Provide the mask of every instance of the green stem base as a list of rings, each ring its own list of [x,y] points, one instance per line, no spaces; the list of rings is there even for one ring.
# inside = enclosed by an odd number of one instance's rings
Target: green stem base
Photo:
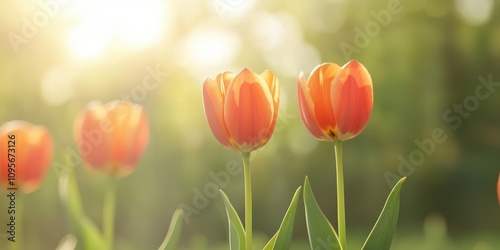
[[[345,212],[344,189],[343,165],[342,156],[342,145],[343,141],[339,140],[335,140],[334,144],[336,159],[336,167],[337,189],[337,206],[338,222],[339,238],[342,249],[346,250],[346,231]]]
[[[245,250],[252,250],[252,201],[251,178],[251,174],[249,160],[250,156],[250,152],[242,152],[243,161],[244,165],[244,174],[245,196]]]
[[[113,250],[114,232],[115,215],[116,205],[116,192],[117,180],[112,177],[109,181],[109,185],[106,193],[104,198],[103,213],[103,228],[106,245],[107,250]]]

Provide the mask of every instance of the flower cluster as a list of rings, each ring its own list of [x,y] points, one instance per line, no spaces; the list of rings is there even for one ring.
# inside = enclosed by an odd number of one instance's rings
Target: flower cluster
[[[342,149],[342,143],[359,135],[365,127],[370,117],[374,102],[372,78],[367,69],[360,62],[353,60],[342,66],[332,63],[324,63],[316,67],[307,78],[303,72],[299,74],[297,86],[298,103],[302,121],[307,129],[316,139],[333,143],[335,151],[337,214],[338,226],[336,231],[320,208],[313,193],[308,177],[305,177],[304,187],[298,187],[280,226],[263,250],[290,249],[295,213],[302,190],[306,222],[311,249],[323,249],[326,243],[329,249],[347,250]],[[102,231],[84,214],[74,172],[61,175],[59,189],[70,218],[76,227],[84,249],[113,249],[116,179],[132,174],[146,150],[150,135],[148,115],[142,106],[124,101],[115,101],[104,104],[94,100],[76,117],[73,130],[75,143],[86,167],[90,172],[104,175],[109,180],[103,207]],[[220,191],[224,202],[229,224],[229,238],[231,249],[252,250],[252,196],[250,154],[266,145],[273,134],[278,116],[280,101],[280,86],[277,76],[269,69],[258,75],[245,67],[240,73],[224,72],[205,80],[203,86],[203,105],[208,124],[217,141],[225,147],[241,153],[244,167],[245,221],[244,225],[224,191]],[[0,185],[27,193],[36,191],[40,187],[54,154],[54,143],[50,132],[46,127],[16,120],[2,124],[0,128],[0,151],[5,153],[0,155]],[[403,177],[394,187],[362,249],[389,249],[399,213],[399,198],[402,185],[407,177]],[[179,208],[173,215],[170,230],[159,249],[176,249],[183,213]],[[500,204],[500,175],[497,186],[498,199]],[[327,243],[316,239],[328,239]]]
[[[344,199],[342,163],[342,141],[351,139],[361,133],[369,119],[373,105],[373,89],[371,77],[366,68],[357,61],[351,61],[341,67],[334,63],[325,63],[317,66],[307,79],[301,72],[298,81],[298,100],[302,121],[313,136],[322,141],[334,141],[337,158],[337,185],[339,232],[339,238],[324,216],[317,216],[322,214],[316,202],[306,177],[304,199],[311,249],[318,249],[316,237],[336,239],[333,249],[346,249]],[[221,191],[225,204],[230,226],[230,245],[240,249],[252,250],[252,202],[251,173],[249,165],[249,156],[251,152],[264,146],[272,136],[278,113],[280,98],[279,85],[276,76],[269,70],[259,75],[247,69],[238,73],[224,72],[213,78],[206,79],[203,86],[203,94],[205,113],[210,127],[215,137],[223,146],[242,152],[244,167],[245,199],[245,227],[241,222],[227,196]],[[281,227],[264,249],[289,249],[294,215],[301,186],[299,187],[283,220]],[[386,241],[393,235],[389,233],[381,239]],[[399,185],[393,195],[398,197]],[[370,236],[365,245],[371,245]],[[392,202],[391,207],[397,206],[398,202]],[[386,233],[394,228],[385,228]]]

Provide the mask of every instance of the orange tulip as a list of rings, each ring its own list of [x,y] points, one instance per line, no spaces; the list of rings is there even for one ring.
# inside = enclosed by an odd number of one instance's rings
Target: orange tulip
[[[203,90],[203,96],[205,113],[211,129],[213,133],[219,142],[226,147],[238,150],[244,152],[249,152],[258,149],[267,143],[273,133],[279,108],[280,92],[278,81],[274,73],[268,70],[259,75],[247,69],[245,69],[236,75],[229,72],[225,72],[217,75],[215,79],[207,78],[204,83]]]
[[[500,175],[499,173],[499,178],[497,184],[497,194],[499,203],[500,205]]]
[[[105,104],[95,101],[89,103],[86,108],[77,118],[75,122],[75,140],[79,151],[83,158],[88,169],[114,176],[125,176],[131,173],[135,168],[139,159],[144,153],[148,143],[149,137],[149,123],[145,112],[142,106],[124,101],[116,101]]]
[[[52,138],[49,132],[45,127],[36,125],[23,121],[15,120],[3,124],[0,128],[0,180],[3,185],[9,187],[16,187],[20,190],[27,193],[32,192],[38,189],[49,167],[52,158],[54,147]]]
[[[298,96],[301,115],[303,122],[310,132],[314,136],[318,139],[327,141],[340,140],[347,140],[356,136],[362,131],[366,124],[370,115],[373,105],[373,90],[371,77],[366,68],[360,63],[354,60],[347,63],[341,68],[337,65],[333,63],[325,63],[320,65],[315,68],[307,80],[306,80],[302,71],[299,76],[298,87]]]

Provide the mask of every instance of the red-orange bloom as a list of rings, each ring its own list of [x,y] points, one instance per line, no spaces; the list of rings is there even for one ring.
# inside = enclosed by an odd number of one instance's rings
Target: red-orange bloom
[[[229,72],[225,72],[217,75],[215,79],[209,78],[205,80],[203,88],[203,96],[205,113],[211,129],[213,133],[219,142],[226,147],[239,150],[243,152],[249,152],[257,149],[265,145],[272,135],[275,125],[279,107],[280,91],[278,81],[274,73],[268,70],[259,75],[247,69],[245,69],[236,75]]]
[[[497,184],[497,192],[499,204],[500,204],[500,175],[499,173],[499,178]]]
[[[34,191],[38,189],[50,165],[54,149],[53,140],[49,132],[45,127],[17,120],[4,123],[0,128],[0,153],[0,180],[4,186],[15,187],[26,193]]]
[[[362,131],[366,124],[370,115],[373,105],[373,95],[372,80],[365,66],[354,60],[347,63],[341,68],[337,65],[333,63],[325,63],[320,65],[315,68],[307,80],[301,71],[298,83],[298,94],[299,104],[302,120],[312,135],[321,140],[331,141],[336,140],[347,140],[356,136]]]
[[[114,176],[124,176],[130,174],[135,168],[139,159],[144,153],[148,143],[149,137],[149,123],[144,109],[139,105],[123,101],[116,101],[105,104],[95,101],[89,103],[84,111],[77,117],[74,128],[77,147],[85,162],[88,169]]]

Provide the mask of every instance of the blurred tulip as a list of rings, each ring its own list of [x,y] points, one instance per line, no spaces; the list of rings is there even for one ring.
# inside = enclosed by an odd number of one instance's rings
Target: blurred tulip
[[[273,72],[267,70],[259,75],[247,69],[245,69],[236,75],[229,72],[225,72],[217,75],[215,79],[209,78],[205,80],[203,88],[203,96],[205,113],[211,129],[213,133],[219,142],[226,147],[238,150],[244,152],[249,152],[258,149],[267,143],[273,133],[279,108],[280,92],[278,81]]]
[[[499,203],[500,205],[500,175],[499,173],[499,178],[497,184],[497,194]]]
[[[15,187],[26,193],[32,192],[39,188],[40,184],[49,168],[53,153],[54,147],[52,137],[47,129],[43,126],[36,125],[23,121],[15,120],[3,124],[0,128],[0,180],[3,186],[13,187],[10,185],[15,183]],[[11,184],[9,176],[15,178]],[[9,165],[12,170],[16,172],[9,172]]]
[[[85,162],[88,169],[114,176],[125,176],[131,173],[135,168],[139,159],[143,154],[147,146],[149,138],[149,123],[145,112],[140,105],[122,101],[115,101],[105,104],[95,101],[89,103],[84,111],[77,117],[74,128],[77,147]]]
[[[337,65],[333,63],[325,63],[320,65],[315,68],[307,80],[306,80],[302,71],[299,76],[298,87],[298,94],[299,104],[302,120],[312,135],[318,139],[327,141],[340,140],[347,140],[356,136],[362,131],[366,124],[370,115],[373,105],[373,90],[371,77],[366,68],[360,63],[354,60],[347,63],[341,68]]]

